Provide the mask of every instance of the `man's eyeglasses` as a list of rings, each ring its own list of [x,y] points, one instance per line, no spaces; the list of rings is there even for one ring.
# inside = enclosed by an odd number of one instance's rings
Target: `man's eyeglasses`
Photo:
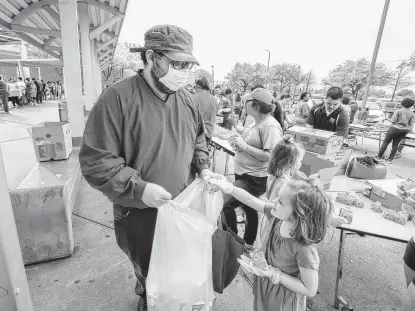
[[[174,68],[178,70],[187,69],[191,70],[193,68],[194,64],[194,62],[190,62],[178,61],[172,59],[166,55],[161,53],[160,53],[170,60],[170,63],[173,67]],[[156,53],[161,59],[162,59],[161,56],[160,56]]]

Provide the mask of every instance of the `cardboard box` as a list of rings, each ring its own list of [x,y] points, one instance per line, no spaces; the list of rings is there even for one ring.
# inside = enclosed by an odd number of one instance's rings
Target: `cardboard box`
[[[352,150],[348,148],[342,148],[342,150],[338,152],[328,155],[323,155],[307,151],[305,153],[302,163],[313,167],[313,171],[316,172],[321,169],[326,168],[334,167],[338,167],[338,171],[337,171],[336,175],[344,175],[352,152]]]
[[[324,190],[326,191],[330,189],[330,187],[332,180],[338,171],[338,167],[332,167],[320,169],[316,169],[316,168],[309,165],[303,164],[300,169],[305,175],[309,177],[309,176],[313,175],[318,174],[322,185]]]
[[[376,202],[380,202],[384,207],[397,211],[402,211],[402,206],[406,205],[415,208],[415,204],[406,200],[402,199],[397,193],[397,186],[405,179],[399,178],[394,178],[392,179],[383,180],[375,181],[369,181],[369,184],[373,186],[370,195],[370,199]]]
[[[29,131],[33,140],[37,160],[40,161],[60,160],[67,159],[70,155],[72,151],[72,139],[70,129],[70,124],[65,122],[44,122],[32,127]]]
[[[303,127],[298,126],[294,126],[287,130],[287,133],[291,134],[297,142],[301,143],[304,146],[305,150],[313,152],[320,154],[327,155],[335,153],[340,151],[343,143],[343,137],[338,136],[333,132],[326,131]]]

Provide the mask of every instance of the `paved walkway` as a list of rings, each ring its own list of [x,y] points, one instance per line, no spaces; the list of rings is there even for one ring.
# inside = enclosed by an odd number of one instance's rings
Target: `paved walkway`
[[[132,268],[126,257],[117,247],[113,230],[113,218],[111,205],[103,195],[89,187],[86,182],[82,180],[73,215],[73,225],[75,244],[75,251],[72,257],[26,267],[32,297],[36,311],[81,311],[124,310],[134,311],[136,306],[136,298],[133,293],[134,277]],[[375,311],[380,310],[399,310],[403,293],[405,288],[402,263],[402,257],[405,245],[367,237],[352,236],[347,238],[344,277],[341,289],[345,297],[352,300],[355,310]],[[34,154],[31,140],[26,128],[43,120],[58,121],[57,102],[16,111],[12,110],[10,115],[0,114],[0,145],[5,156],[5,163],[9,186],[17,186],[33,166]],[[320,294],[313,299],[313,311],[321,311],[334,310],[333,305],[335,274],[339,232],[335,229],[326,242],[319,246],[321,259],[320,280]],[[214,310],[233,311],[252,311],[252,293],[250,285],[243,276],[239,275],[223,295],[218,295]],[[406,148],[402,159],[389,166],[388,178],[398,175],[407,176],[415,176],[415,149]],[[341,176],[334,179],[331,190],[357,190],[366,187],[363,183]],[[377,142],[368,139],[365,144],[369,154],[375,154]],[[224,157],[220,154],[218,169],[223,171]]]

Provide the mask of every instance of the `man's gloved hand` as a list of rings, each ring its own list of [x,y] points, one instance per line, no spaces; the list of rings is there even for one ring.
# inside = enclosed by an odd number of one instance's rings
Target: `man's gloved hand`
[[[156,184],[150,183],[148,183],[145,188],[143,193],[142,200],[148,207],[152,207],[156,208],[166,203],[173,198],[169,192],[168,192],[162,187]]]

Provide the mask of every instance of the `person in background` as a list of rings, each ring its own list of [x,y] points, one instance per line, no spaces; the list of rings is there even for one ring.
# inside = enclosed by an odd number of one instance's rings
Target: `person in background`
[[[414,100],[409,98],[404,98],[401,103],[403,107],[395,111],[391,119],[390,120],[392,123],[387,132],[377,157],[378,159],[382,159],[385,152],[389,144],[392,142],[392,149],[388,159],[386,163],[391,163],[393,160],[398,150],[400,142],[404,139],[406,135],[412,131],[415,121],[415,114],[411,109],[414,105]]]
[[[20,90],[21,94],[21,96],[19,102],[20,107],[26,106],[27,105],[26,100],[25,94],[26,86],[22,78],[23,77],[18,77],[17,83],[16,83],[19,90]]]
[[[14,108],[16,108],[16,104],[19,108],[20,105],[19,103],[20,103],[19,97],[20,91],[17,85],[17,84],[13,78],[12,77],[9,81],[8,85],[9,99],[12,103]]]
[[[41,95],[43,100],[46,100],[46,84],[42,79],[41,81],[41,85],[42,89],[41,93],[42,93]]]
[[[43,100],[41,94],[42,87],[39,80],[35,78],[32,78],[33,84],[34,82],[36,92],[36,96],[35,96],[37,104],[42,103]]]
[[[350,120],[351,110],[351,106],[349,105],[350,103],[350,98],[346,96],[344,96],[342,100],[342,108],[348,113],[349,117]]]
[[[338,87],[330,87],[327,92],[325,101],[324,105],[315,105],[311,110],[308,117],[306,122],[306,126],[311,128],[334,132],[339,136],[347,137],[349,133],[349,115],[345,112],[341,106],[343,96],[343,92],[342,88]]]
[[[0,74],[0,100],[2,104],[4,112],[8,114],[9,113],[8,98],[8,86],[6,82],[4,81],[2,76]]]
[[[236,154],[234,160],[235,181],[234,185],[246,190],[253,196],[258,197],[266,191],[267,178],[268,174],[267,170],[273,148],[282,139],[282,130],[279,124],[270,114],[272,110],[272,95],[268,90],[261,88],[257,88],[249,94],[243,96],[242,99],[245,102],[247,114],[253,117],[254,121],[254,126],[249,128],[244,127],[234,123],[235,130],[240,134],[230,139],[230,143],[236,147]],[[253,250],[258,228],[258,215],[256,211],[245,205],[241,206],[246,216],[244,239],[246,244],[244,248],[248,251]],[[240,206],[241,202],[229,195],[225,195],[224,200],[224,211],[226,222],[232,231],[237,233],[237,219],[235,209]]]
[[[36,104],[32,98],[32,93],[34,85],[32,83],[30,79],[31,78],[26,78],[25,91],[26,89],[25,93],[27,105],[30,105],[32,102],[34,106]]]
[[[359,107],[355,100],[351,100],[350,103],[350,117],[349,121],[351,125],[354,121],[355,116],[357,111],[358,111]]]
[[[300,101],[298,104],[296,108],[296,112],[295,125],[301,126],[305,127],[307,118],[308,118],[309,114],[311,108],[309,107],[308,100],[310,99],[309,94],[310,93],[304,92],[300,94]]]
[[[280,103],[274,97],[273,99],[274,109],[273,114],[274,118],[278,121],[280,125],[283,130],[286,130],[285,121],[285,114],[281,107]]]
[[[206,77],[202,76],[201,78],[196,81],[195,93],[193,97],[205,124],[205,133],[208,145],[210,141],[214,134],[214,127],[216,123],[217,103],[216,98],[210,94],[210,90],[209,83]]]
[[[309,92],[305,91],[300,94],[300,101],[303,101],[307,103],[309,108],[310,111],[311,109],[314,105],[313,101],[311,100],[311,96]],[[303,99],[301,99],[301,97],[303,94]]]
[[[55,100],[56,100],[56,95],[57,97],[56,90],[56,83],[52,81],[51,84],[51,89],[52,99]]]
[[[192,94],[196,94],[196,92],[193,86],[194,85],[188,84],[187,83],[186,89]]]
[[[62,86],[60,82],[58,80],[56,83],[56,91],[57,99],[61,99],[62,95]]]
[[[220,99],[221,89],[221,86],[220,85],[216,85],[214,89],[215,96],[219,102]]]
[[[172,25],[162,25],[153,27],[145,33],[145,45],[135,50],[140,53],[144,66],[138,73],[108,87],[101,95],[89,115],[79,156],[80,166],[86,181],[94,188],[100,191],[114,203],[114,229],[117,243],[129,258],[133,265],[137,279],[135,291],[139,298],[137,311],[147,310],[146,280],[149,267],[158,211],[158,207],[173,199],[187,187],[199,173],[200,178],[217,177],[209,169],[209,154],[207,148],[202,117],[190,93],[184,89],[191,69],[198,62],[193,55],[193,38],[186,30]]]
[[[238,117],[238,119],[241,119],[242,114],[243,106],[240,93],[238,92],[237,91],[235,95],[234,108],[234,115],[235,113]]]
[[[227,100],[231,103],[231,108],[233,112],[233,105],[232,90],[228,88],[225,91],[225,96]]]

